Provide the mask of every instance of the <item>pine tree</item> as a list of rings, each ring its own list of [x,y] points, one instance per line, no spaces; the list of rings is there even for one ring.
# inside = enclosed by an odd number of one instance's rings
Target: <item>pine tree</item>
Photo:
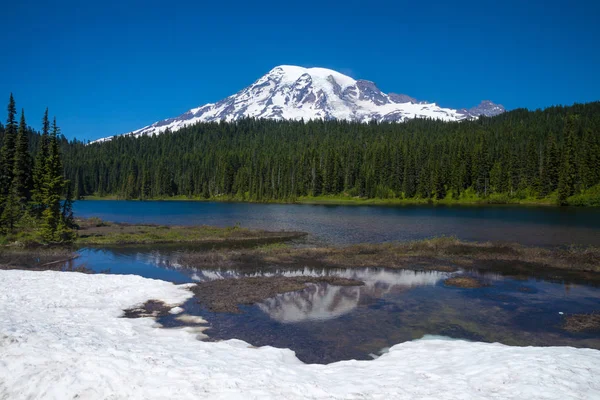
[[[3,212],[10,190],[13,178],[14,165],[15,143],[17,134],[16,113],[16,106],[12,93],[10,96],[8,107],[8,115],[7,122],[5,127],[3,145],[0,151],[0,214]]]
[[[65,199],[62,206],[61,219],[64,226],[69,229],[73,229],[77,226],[75,222],[73,211],[74,196],[73,195],[73,186],[69,181],[65,181]]]
[[[15,148],[13,171],[13,184],[15,193],[17,197],[17,202],[21,203],[23,210],[31,198],[32,181],[31,176],[31,157],[29,153],[29,142],[24,112],[22,111]]]
[[[574,194],[575,174],[574,156],[575,126],[577,117],[573,115],[569,115],[565,124],[565,144],[563,150],[563,156],[560,171],[558,186],[558,196],[557,201],[559,205],[566,205],[568,197],[572,196]]]
[[[543,173],[543,195],[547,195],[553,192],[557,189],[559,179],[560,159],[559,152],[555,138],[552,135],[548,140],[545,163]]]
[[[44,209],[44,200],[45,198],[44,189],[46,177],[46,164],[48,156],[49,136],[49,132],[50,126],[48,118],[48,109],[46,109],[44,115],[42,123],[42,135],[40,139],[40,143],[37,155],[36,155],[33,173],[33,175],[32,208],[33,206],[34,215],[40,218]]]
[[[56,124],[56,119],[54,119],[49,142],[48,156],[45,165],[44,200],[45,208],[42,214],[42,238],[49,243],[61,241],[59,229],[63,226],[60,200],[64,189],[64,183],[58,138],[58,128]]]
[[[0,216],[0,226],[3,232],[14,232],[16,226],[21,216],[22,210],[21,205],[18,200],[18,193],[15,186],[13,182],[10,186],[7,194],[2,213]]]

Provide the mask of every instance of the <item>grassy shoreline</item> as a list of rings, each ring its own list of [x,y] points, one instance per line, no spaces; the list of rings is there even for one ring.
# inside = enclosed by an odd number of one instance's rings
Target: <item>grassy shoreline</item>
[[[504,205],[537,206],[558,207],[554,199],[550,198],[540,199],[526,198],[528,199],[512,199],[508,200],[504,199],[485,198],[471,199],[444,199],[438,200],[413,198],[409,199],[398,199],[361,198],[341,196],[320,196],[316,197],[306,196],[287,200],[283,199],[275,200],[257,200],[223,197],[216,197],[206,198],[182,196],[147,198],[143,200],[139,199],[126,199],[115,196],[85,196],[83,200],[112,201],[165,201],[210,202],[233,203],[278,204],[334,205],[379,206],[403,206],[426,205],[469,206],[500,206]]]
[[[543,206],[558,207],[556,193],[543,198],[533,196],[517,197],[512,197],[506,194],[492,194],[486,197],[479,197],[475,193],[467,191],[457,199],[449,195],[442,199],[404,198],[366,198],[343,195],[305,196],[287,199],[269,199],[257,200],[244,197],[216,196],[205,198],[197,196],[187,196],[157,197],[145,199],[126,199],[117,195],[97,196],[85,196],[83,200],[119,200],[142,201],[177,201],[239,203],[278,204],[304,204],[327,205],[363,205],[386,206],[435,205],[458,206],[506,205],[529,206]],[[600,207],[600,189],[595,187],[583,193],[572,196],[567,199],[567,206],[586,207]]]

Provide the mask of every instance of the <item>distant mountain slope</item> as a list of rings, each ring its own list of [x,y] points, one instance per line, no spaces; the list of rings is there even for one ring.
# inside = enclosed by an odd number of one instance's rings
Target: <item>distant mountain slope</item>
[[[372,120],[383,121],[401,121],[414,118],[430,118],[448,121],[458,121],[483,115],[490,116],[497,115],[505,111],[504,107],[489,101],[483,101],[477,106],[470,109],[457,109],[443,108],[434,103],[419,101],[407,95],[381,92],[373,82],[364,80],[356,80],[333,70],[322,68],[307,68],[283,65],[275,68],[245,89],[216,103],[207,104],[189,111],[177,117],[163,120],[132,132],[134,136],[158,134],[166,130],[175,131],[184,126],[199,122],[232,121],[249,117],[286,120],[335,119],[367,122]],[[111,139],[107,138],[98,141]]]

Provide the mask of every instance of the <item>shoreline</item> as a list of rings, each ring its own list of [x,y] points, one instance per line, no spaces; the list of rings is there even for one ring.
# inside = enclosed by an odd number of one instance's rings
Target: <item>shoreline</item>
[[[126,199],[115,196],[84,196],[84,198],[76,201],[127,201],[136,202],[140,201],[167,202],[199,202],[232,203],[298,205],[321,205],[344,206],[457,206],[477,207],[475,206],[498,206],[541,207],[570,208],[598,208],[597,206],[575,205],[559,206],[553,199],[525,200],[496,201],[488,199],[460,200],[444,199],[440,200],[422,199],[388,199],[366,198],[348,198],[335,196],[329,197],[325,196],[315,197],[302,197],[292,200],[253,200],[234,198],[213,197],[208,199],[202,198],[181,196],[152,198],[146,199]]]

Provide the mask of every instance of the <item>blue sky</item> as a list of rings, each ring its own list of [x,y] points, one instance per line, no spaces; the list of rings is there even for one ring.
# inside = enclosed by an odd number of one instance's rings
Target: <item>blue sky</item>
[[[540,108],[552,105],[600,100],[600,1],[413,1],[219,1],[44,1],[20,0],[3,3],[0,27],[0,104],[7,102],[10,91],[14,93],[19,108],[24,106],[29,124],[38,130],[44,109],[47,105],[68,138],[93,139],[133,130],[163,118],[175,116],[204,103],[217,101],[245,87],[277,65],[286,64],[332,68],[356,78],[372,80],[385,92],[403,93],[454,108],[475,106],[481,99],[490,99],[510,109],[519,107]]]

